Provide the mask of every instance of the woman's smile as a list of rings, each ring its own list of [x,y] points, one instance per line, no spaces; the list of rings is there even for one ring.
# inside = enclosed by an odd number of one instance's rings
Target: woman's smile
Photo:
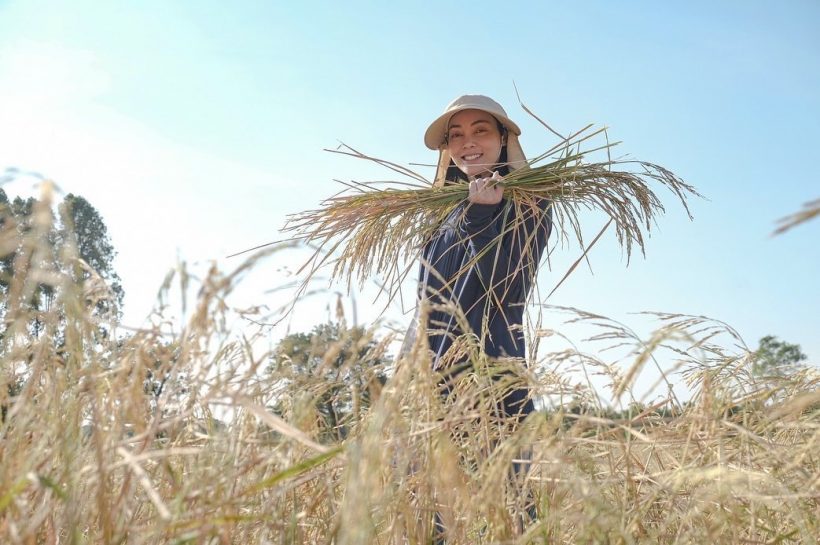
[[[467,154],[461,156],[462,161],[466,164],[468,163],[481,164],[479,161],[483,157],[483,153],[473,153]],[[486,166],[488,165],[483,165]]]

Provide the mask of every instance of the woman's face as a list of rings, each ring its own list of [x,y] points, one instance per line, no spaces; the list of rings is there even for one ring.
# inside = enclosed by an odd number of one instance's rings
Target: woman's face
[[[458,112],[450,119],[447,135],[447,148],[456,166],[470,178],[483,175],[490,175],[497,165],[502,147],[502,137],[496,119],[490,114],[481,110],[470,109]]]

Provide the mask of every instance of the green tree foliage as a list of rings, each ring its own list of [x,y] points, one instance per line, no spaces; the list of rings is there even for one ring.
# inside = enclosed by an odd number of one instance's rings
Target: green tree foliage
[[[280,399],[274,408],[276,412],[292,418],[315,417],[322,437],[331,440],[339,440],[345,437],[349,427],[371,403],[386,380],[384,369],[389,360],[384,342],[379,342],[362,327],[346,328],[334,323],[319,324],[309,333],[295,333],[287,336],[280,341],[271,357],[271,370],[277,377],[284,377],[287,382],[288,397]]]
[[[49,267],[54,261],[58,234],[54,231],[43,232],[35,227],[36,202],[33,198],[23,199],[17,197],[10,201],[4,191],[0,188],[0,230],[2,263],[0,273],[0,315],[5,325],[7,311],[12,306],[9,299],[12,295],[12,282],[14,278],[30,278],[29,274],[32,267]],[[38,314],[50,308],[55,292],[53,286],[45,282],[39,282],[33,291],[23,292],[18,290],[17,297],[21,299],[21,306],[34,312],[30,327],[32,333],[37,337],[41,333],[43,325]],[[0,333],[5,334],[7,328],[3,327]]]
[[[119,277],[112,266],[116,254],[105,224],[98,211],[83,197],[70,194],[59,204],[57,216],[46,207],[38,207],[35,198],[23,199],[19,197],[10,200],[5,192],[0,188],[0,320],[6,321],[12,280],[16,275],[20,278],[30,277],[31,268],[36,267],[70,275],[81,288],[93,278],[102,280],[112,296],[93,297],[96,313],[118,317],[124,294]],[[38,337],[42,327],[37,315],[50,309],[56,295],[54,283],[40,282],[33,292],[23,294],[22,306],[33,312],[32,332]],[[38,221],[35,217],[37,213],[46,213],[47,221]],[[69,255],[76,255],[80,260],[65,259]],[[75,252],[65,252],[69,249],[77,248]],[[50,227],[46,230],[42,229],[43,224]]]
[[[115,252],[100,214],[86,199],[70,194],[58,205],[56,214],[49,204],[30,198],[10,197],[0,188],[0,354],[6,356],[17,338],[17,356],[4,359],[0,374],[0,416],[4,421],[11,403],[22,391],[28,376],[33,355],[25,351],[31,349],[31,340],[41,338],[46,332],[48,345],[57,357],[62,357],[66,343],[68,312],[63,291],[76,289],[92,314],[110,319],[118,317],[123,295],[121,282],[113,267]],[[111,348],[103,340],[110,337],[105,319],[93,333],[100,343],[84,345],[87,349],[104,350]]]
[[[124,294],[120,278],[114,269],[113,264],[116,252],[108,234],[107,228],[100,214],[84,197],[68,194],[59,207],[61,224],[59,235],[61,241],[70,241],[76,245],[79,257],[104,279],[115,295],[117,308],[121,308]],[[87,270],[82,270],[80,281],[84,281],[88,279],[91,273]],[[107,310],[101,306],[100,310]]]
[[[802,367],[807,357],[798,345],[779,340],[776,336],[768,335],[761,339],[759,347],[754,353],[752,368],[752,373],[756,376],[784,375],[789,374]]]
[[[8,228],[10,205],[7,195],[0,187],[0,232],[3,236],[0,245],[0,294],[3,298],[8,289],[8,283],[11,275],[13,260],[13,248],[9,248],[10,242],[6,235]]]

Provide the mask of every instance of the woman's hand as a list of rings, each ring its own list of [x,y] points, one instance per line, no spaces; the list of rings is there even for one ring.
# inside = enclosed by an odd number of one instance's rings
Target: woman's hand
[[[477,178],[469,183],[469,194],[468,198],[469,202],[477,204],[488,204],[490,205],[499,203],[502,199],[503,195],[503,188],[500,183],[504,180],[496,170],[491,177]]]

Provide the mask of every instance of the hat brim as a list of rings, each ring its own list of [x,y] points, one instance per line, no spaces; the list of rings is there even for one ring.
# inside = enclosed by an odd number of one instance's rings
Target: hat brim
[[[425,144],[429,149],[436,150],[440,148],[445,142],[449,122],[453,115],[461,111],[473,109],[483,111],[488,113],[494,117],[511,133],[517,136],[521,134],[521,131],[517,124],[504,115],[490,110],[480,104],[463,103],[447,111],[432,122],[426,131],[424,137]]]

